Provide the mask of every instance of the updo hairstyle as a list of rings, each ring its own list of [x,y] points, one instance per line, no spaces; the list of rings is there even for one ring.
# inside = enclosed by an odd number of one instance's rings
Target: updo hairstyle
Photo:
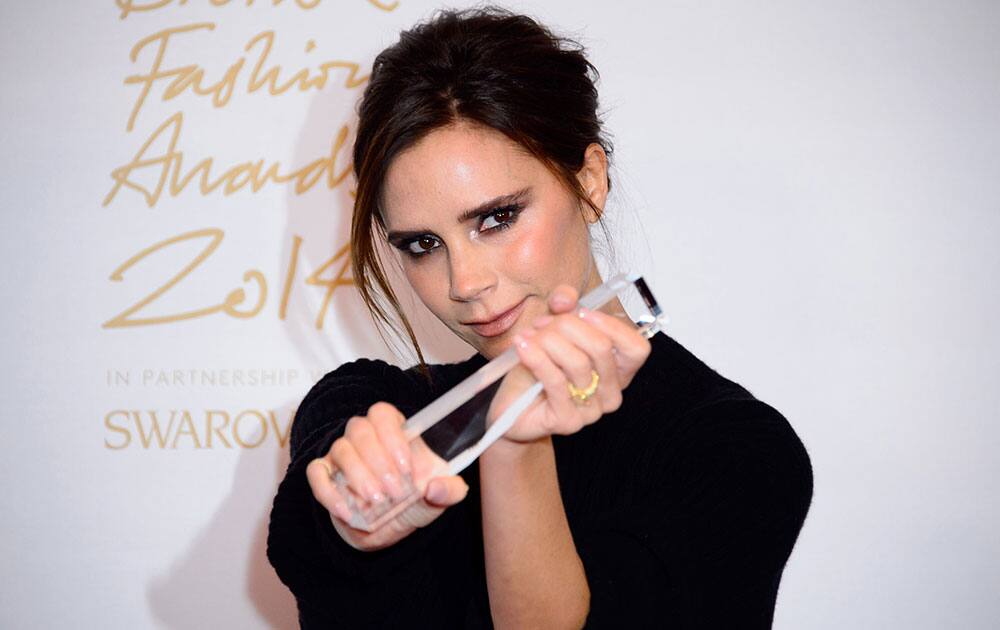
[[[585,57],[583,47],[573,40],[558,37],[533,19],[494,7],[439,12],[432,19],[401,33],[399,41],[378,55],[358,109],[359,120],[353,152],[353,166],[357,184],[350,238],[353,279],[382,336],[383,323],[399,335],[379,298],[380,294],[402,324],[418,358],[420,373],[430,376],[419,343],[388,282],[376,248],[376,238],[385,241],[386,229],[381,206],[385,176],[394,157],[434,130],[463,120],[500,132],[538,159],[583,203],[591,207],[607,237],[601,209],[593,206],[576,177],[589,144],[598,143],[610,157],[613,147],[603,133],[598,113],[597,70]]]

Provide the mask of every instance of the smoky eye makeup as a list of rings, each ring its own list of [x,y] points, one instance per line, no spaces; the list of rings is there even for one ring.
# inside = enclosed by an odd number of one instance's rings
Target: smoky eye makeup
[[[501,232],[507,230],[516,222],[526,206],[526,201],[523,194],[517,194],[517,201],[479,211],[465,219],[474,218],[478,220],[478,233],[485,235]],[[424,257],[440,248],[437,237],[432,232],[415,236],[396,236],[389,239],[390,243],[408,256],[415,259]]]
[[[524,203],[513,203],[498,208],[482,216],[480,222],[480,233],[505,230],[509,228],[516,222],[524,208]],[[487,225],[491,220],[495,222],[491,225]]]

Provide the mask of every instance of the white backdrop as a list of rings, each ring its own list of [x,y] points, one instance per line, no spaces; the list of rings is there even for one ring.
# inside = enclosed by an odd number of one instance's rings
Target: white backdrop
[[[345,266],[351,180],[337,178],[348,170],[354,106],[375,53],[438,5],[420,0],[104,1],[0,4],[2,169],[3,406],[0,625],[5,628],[294,627],[294,605],[262,555],[268,508],[287,457],[282,449],[296,404],[319,375],[359,355],[395,360],[369,327]],[[813,506],[780,586],[775,628],[992,628],[1000,614],[999,494],[991,486],[998,473],[998,296],[989,279],[1000,270],[1000,4],[993,2],[617,2],[609,4],[551,1],[511,4],[584,41],[602,74],[601,97],[616,146],[612,215],[625,265],[645,272],[673,318],[672,335],[707,362],[786,414],[809,449],[817,478]],[[469,356],[425,316],[422,334],[435,361]],[[149,79],[162,46],[161,77]]]

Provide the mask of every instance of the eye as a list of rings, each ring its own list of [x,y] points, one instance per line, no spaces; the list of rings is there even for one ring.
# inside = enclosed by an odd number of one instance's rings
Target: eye
[[[418,257],[428,254],[439,247],[433,244],[436,243],[436,239],[429,236],[424,236],[415,239],[407,243],[404,248],[404,251],[411,256]]]
[[[522,208],[520,205],[515,204],[513,205],[505,206],[497,209],[484,216],[484,219],[480,229],[485,232],[507,229],[516,221]],[[497,222],[493,225],[487,224],[491,219]]]
[[[523,208],[523,204],[518,203],[497,208],[481,216],[481,222],[479,228],[480,233],[489,233],[508,229],[518,218]],[[429,235],[424,235],[401,243],[396,246],[413,259],[419,259],[439,249],[441,245],[436,237]]]

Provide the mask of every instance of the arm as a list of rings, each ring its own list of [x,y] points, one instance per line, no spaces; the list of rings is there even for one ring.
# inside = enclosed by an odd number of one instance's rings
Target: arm
[[[492,617],[497,627],[581,628],[588,614],[590,593],[584,568],[573,540],[560,493],[551,435],[575,433],[621,405],[621,392],[650,353],[650,344],[632,325],[601,312],[587,312],[583,319],[570,312],[576,305],[575,291],[570,288],[555,291],[548,302],[554,315],[538,319],[533,329],[514,337],[521,363],[506,377],[494,400],[494,417],[528,384],[538,379],[545,391],[520,417],[511,430],[479,459],[486,575]],[[578,405],[570,399],[567,382],[587,383],[593,370],[599,374],[599,387],[585,405]]]
[[[328,453],[332,444],[342,436],[348,418],[362,412],[378,399],[411,399],[416,406],[419,395],[396,368],[377,361],[361,360],[343,365],[321,381],[307,394],[296,412],[290,443],[291,462],[274,500],[268,534],[267,556],[281,579],[295,595],[303,628],[315,623],[322,627],[356,627],[405,625],[418,618],[444,627],[458,625],[464,609],[473,598],[465,559],[480,555],[478,541],[467,533],[476,529],[478,517],[467,510],[450,510],[430,527],[422,528],[389,548],[368,552],[353,548],[336,532],[329,512],[313,495],[305,474],[309,462]],[[436,566],[425,559],[437,556],[448,558]],[[442,606],[442,599],[450,600],[451,606]]]
[[[484,548],[492,613],[496,627],[547,628],[580,628],[588,612],[590,593],[583,565],[573,542],[559,490],[552,442],[550,438],[543,438],[531,443],[523,444],[501,441],[482,455],[480,463]]]

